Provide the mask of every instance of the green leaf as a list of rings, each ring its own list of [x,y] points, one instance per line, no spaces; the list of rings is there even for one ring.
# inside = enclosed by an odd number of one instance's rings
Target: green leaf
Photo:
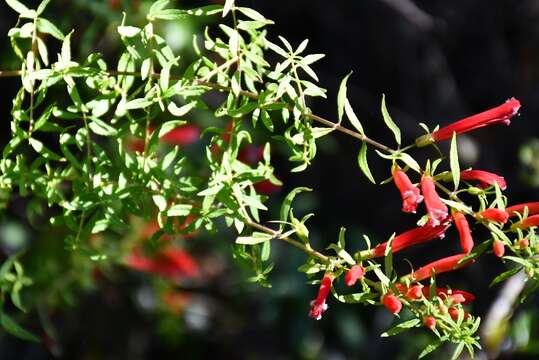
[[[185,124],[186,124],[186,121],[180,120],[171,120],[173,121],[168,121],[161,125],[160,129],[159,130],[158,137],[160,138],[164,136],[168,133],[176,128]]]
[[[459,185],[460,179],[460,170],[458,154],[457,141],[456,132],[453,132],[450,149],[450,166],[453,179],[454,187],[455,190],[457,190]]]
[[[262,261],[266,261],[269,259],[271,252],[271,242],[269,241],[265,241],[262,246],[261,255],[260,254],[261,258]]]
[[[254,233],[250,236],[241,236],[236,239],[236,243],[239,244],[250,245],[254,245],[267,241],[272,240],[273,236],[269,234],[260,232],[252,232]]]
[[[281,206],[280,213],[280,221],[285,222],[289,221],[288,220],[291,205],[296,195],[304,191],[310,192],[312,189],[305,187],[299,187],[294,189],[285,197],[285,198]],[[285,223],[281,223],[279,231],[283,231]]]
[[[376,294],[363,292],[361,293],[355,293],[343,295],[338,295],[337,293],[333,292],[334,297],[339,301],[343,303],[347,303],[351,304],[358,303],[369,303],[369,301],[374,299],[378,297],[380,295]]]
[[[417,172],[417,173],[421,173],[421,169],[419,164],[417,162],[413,157],[406,153],[400,153],[398,158],[402,161],[413,170]]]
[[[418,358],[418,359],[422,359],[423,358],[434,351],[439,347],[440,347],[443,342],[442,341],[437,339],[429,344],[423,349]]]
[[[385,94],[383,94],[381,105],[381,110],[384,122],[393,133],[396,141],[399,146],[400,146],[401,142],[401,134],[400,130],[396,124],[393,121],[386,107]]]
[[[43,13],[50,2],[52,0],[43,0],[38,7],[36,11],[37,16],[41,15]]]
[[[31,16],[27,16],[31,14],[31,10],[29,9],[24,5],[18,1],[16,0],[5,0],[8,6],[9,6],[18,13],[26,17],[30,17]]]
[[[367,144],[363,141],[360,151],[358,155],[358,163],[361,170],[368,179],[374,184],[376,184],[376,183],[370,170],[367,160]]]
[[[344,103],[345,109],[344,107],[345,111],[347,117],[356,130],[361,134],[364,135],[364,131],[362,126],[352,107],[349,102],[347,98],[345,98],[345,105]]]
[[[193,207],[192,205],[188,204],[177,204],[170,207],[167,211],[167,216],[185,216],[189,215]]]
[[[0,312],[0,323],[5,331],[19,338],[24,340],[36,342],[40,342],[39,338],[34,335],[26,330],[16,323],[13,319],[3,312]]]
[[[455,349],[451,357],[451,360],[457,360],[458,358],[462,352],[464,348],[465,343],[464,342],[460,342]]]
[[[169,112],[173,115],[177,117],[181,117],[185,115],[191,111],[196,105],[196,101],[194,101],[180,107],[177,106],[174,102],[170,102],[167,108]]]
[[[233,7],[234,5],[234,0],[226,0],[226,1],[223,8],[223,15],[222,15],[224,18]]]
[[[266,23],[269,24],[274,23],[271,21],[266,19],[263,15],[256,11],[250,8],[242,7],[236,7],[236,10],[240,11],[242,13],[247,17],[253,20]]]
[[[340,84],[338,93],[337,97],[338,115],[338,123],[341,123],[344,112],[346,98],[347,96],[347,81],[350,76],[351,76],[352,72],[349,72],[343,79]]]
[[[59,40],[63,41],[65,37],[63,33],[51,22],[49,20],[42,18],[38,18],[36,21],[37,28],[41,33],[45,33],[49,34]]]
[[[513,276],[522,270],[522,267],[516,267],[506,271],[499,275],[495,277],[489,285],[489,287],[492,287],[497,284],[504,281],[509,278]]]
[[[415,318],[401,323],[381,334],[381,337],[387,337],[396,335],[404,331],[418,326],[421,322],[419,319]]]
[[[165,8],[169,2],[169,0],[156,0],[152,5],[149,10],[149,15],[151,15]]]
[[[91,122],[88,123],[88,127],[96,134],[102,136],[113,136],[117,135],[118,131],[113,127],[109,125],[103,121],[97,118],[93,118]]]
[[[124,37],[131,38],[137,36],[141,31],[141,29],[137,27],[131,26],[118,26],[117,29],[118,33],[122,36]]]

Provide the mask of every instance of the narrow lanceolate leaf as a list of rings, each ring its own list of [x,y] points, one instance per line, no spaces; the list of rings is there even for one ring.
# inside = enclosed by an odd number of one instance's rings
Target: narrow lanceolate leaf
[[[260,232],[253,232],[253,234],[249,236],[241,236],[236,239],[236,244],[253,245],[258,244],[263,242],[271,240],[273,236],[269,234]]]
[[[10,317],[6,314],[2,312],[0,315],[0,323],[2,327],[7,332],[19,338],[24,340],[29,341],[39,342],[39,338],[34,335],[23,328],[18,324]]]
[[[345,105],[345,111],[346,115],[354,127],[360,134],[364,135],[364,131],[362,126],[352,107],[347,98],[345,98],[345,102],[344,107]]]
[[[457,190],[459,185],[460,179],[460,168],[459,164],[457,144],[456,134],[457,133],[453,132],[450,149],[450,166],[454,185],[454,189]]]
[[[44,11],[48,5],[50,1],[51,0],[43,0],[38,7],[36,11],[37,16],[41,15]]]
[[[443,342],[440,340],[436,340],[426,346],[422,351],[419,356],[418,359],[422,359],[423,358],[429,354],[437,349]]]
[[[381,337],[387,337],[396,335],[402,332],[411,328],[417,327],[421,322],[420,320],[416,318],[417,319],[412,319],[399,324],[385,332],[381,334]]]
[[[341,82],[338,93],[337,97],[338,113],[338,122],[341,123],[344,112],[346,96],[347,96],[347,81],[352,72],[351,72],[345,76]]]
[[[384,122],[393,133],[396,141],[399,146],[400,146],[401,142],[401,134],[400,130],[396,124],[393,121],[386,107],[385,94],[382,96],[381,110]]]
[[[358,156],[358,163],[360,168],[366,177],[374,184],[376,184],[376,183],[370,170],[367,160],[367,145],[364,141],[363,143]]]
[[[292,202],[297,194],[304,191],[312,191],[312,189],[305,187],[300,187],[293,189],[285,198],[281,206],[280,213],[280,221],[285,222],[287,222]],[[280,230],[281,232],[284,228],[284,224],[282,222],[280,226]]]
[[[18,1],[16,0],[5,0],[8,6],[9,6],[14,10],[21,15],[29,14],[30,12],[30,10],[24,5]]]
[[[192,102],[181,107],[178,107],[174,102],[170,102],[168,106],[168,111],[173,115],[177,117],[180,117],[186,114],[194,108],[196,104],[196,102]]]
[[[226,0],[225,4],[224,5],[223,12],[223,16],[224,18],[233,7],[234,5],[234,0]]]

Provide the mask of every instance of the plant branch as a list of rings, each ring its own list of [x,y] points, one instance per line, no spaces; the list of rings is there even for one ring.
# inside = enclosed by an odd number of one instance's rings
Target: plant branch
[[[390,153],[394,153],[397,151],[389,147],[355,131],[349,129],[337,123],[331,121],[316,114],[306,113],[305,116],[312,120],[334,129],[340,132],[353,137],[361,141],[365,142],[378,149]],[[232,88],[201,79],[195,79],[194,81],[199,85],[208,87],[215,90],[222,91],[230,91]],[[120,75],[129,76],[140,76],[140,73],[136,72],[108,71],[111,76],[116,76]],[[17,77],[21,75],[21,71],[0,71],[0,77]],[[238,94],[253,99],[258,99],[258,94],[249,91],[241,90]],[[179,76],[171,76],[169,77],[174,80],[180,80],[183,78]],[[159,78],[161,74],[154,74],[150,75],[154,78]]]

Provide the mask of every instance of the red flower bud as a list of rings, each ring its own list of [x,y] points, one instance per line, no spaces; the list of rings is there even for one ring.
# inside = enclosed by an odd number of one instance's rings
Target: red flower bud
[[[458,135],[464,133],[489,125],[500,123],[503,123],[509,125],[512,117],[517,114],[521,106],[519,101],[512,97],[503,104],[499,106],[475,115],[457,121],[432,133],[431,135],[434,141],[443,141],[451,138],[454,132]]]
[[[424,197],[425,203],[430,220],[429,221],[429,226],[436,226],[440,224],[445,221],[448,215],[448,209],[446,205],[441,201],[436,191],[433,179],[429,176],[423,176],[421,180],[421,189]]]
[[[414,285],[407,290],[406,294],[406,298],[410,300],[417,300],[421,298],[423,294],[422,291],[423,286],[421,285]]]
[[[403,212],[412,213],[416,213],[417,205],[423,201],[423,196],[421,196],[420,190],[412,183],[404,171],[398,169],[393,172],[393,179],[399,191],[400,191],[403,203],[402,210]]]
[[[330,291],[332,285],[333,279],[333,274],[325,274],[321,281],[319,291],[317,297],[311,303],[311,308],[309,314],[309,316],[317,320],[321,320],[322,314],[326,311],[328,307],[326,303],[326,299]]]
[[[434,330],[436,326],[436,319],[432,316],[428,316],[424,318],[424,325],[431,330]]]
[[[531,203],[526,203],[514,205],[507,208],[506,209],[507,213],[508,212],[511,217],[516,216],[517,213],[522,214],[524,213],[524,210],[527,206],[528,210],[528,214],[529,216],[537,214],[539,214],[539,202],[529,202]]]
[[[450,307],[448,310],[449,315],[450,315],[453,320],[457,320],[458,318],[458,313],[459,313],[458,309],[454,307]],[[465,320],[469,318],[470,316],[470,314],[468,312],[464,311],[464,313],[463,317]]]
[[[506,223],[509,217],[509,215],[507,211],[494,208],[490,208],[485,210],[478,214],[477,215],[480,219],[489,220],[487,221],[492,221],[504,224]]]
[[[485,188],[493,185],[497,183],[501,190],[506,190],[507,186],[505,179],[501,176],[486,171],[478,170],[465,170],[460,172],[460,179],[466,181],[480,181],[480,187]]]
[[[402,304],[400,300],[395,295],[389,294],[385,294],[382,299],[382,303],[391,313],[396,314],[400,312],[402,308]]]
[[[356,283],[358,279],[362,279],[365,273],[365,272],[364,268],[360,265],[353,265],[349,271],[345,274],[345,284],[348,286],[352,286]]]
[[[461,247],[464,253],[468,254],[472,249],[474,245],[473,239],[471,233],[468,222],[467,222],[466,218],[462,213],[458,212],[454,212],[453,217],[456,226],[459,233]]]
[[[539,214],[537,215],[530,216],[518,222],[513,224],[512,227],[523,229],[526,229],[532,227],[539,226]]]
[[[448,257],[437,260],[422,267],[412,273],[411,276],[414,280],[419,281],[429,278],[434,274],[438,275],[439,274],[457,269],[470,264],[475,261],[471,260],[465,263],[459,264],[459,261],[467,255],[465,254],[459,254],[452,256]]]
[[[505,248],[504,243],[498,240],[495,240],[492,245],[494,254],[498,257],[503,257],[505,250]]]
[[[518,244],[519,248],[523,249],[528,247],[529,245],[529,240],[526,238],[519,240]]]
[[[395,237],[392,242],[392,253],[395,253],[410,246],[432,240],[438,238],[443,238],[448,227],[449,227],[448,223],[436,226],[431,226],[427,225],[409,230]],[[388,242],[384,242],[376,246],[372,251],[373,257],[379,257],[384,256]]]

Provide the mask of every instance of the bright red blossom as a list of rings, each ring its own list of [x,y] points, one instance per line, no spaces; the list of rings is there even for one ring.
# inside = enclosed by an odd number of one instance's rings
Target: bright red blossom
[[[400,312],[402,308],[402,304],[400,300],[395,295],[389,294],[385,294],[382,299],[382,303],[391,313],[396,314]]]
[[[311,302],[311,308],[309,312],[309,316],[317,320],[321,320],[322,314],[326,311],[328,307],[326,303],[326,299],[330,291],[332,285],[333,279],[333,275],[329,274],[325,274],[321,281],[319,291],[316,299]]]
[[[416,244],[432,240],[438,238],[443,238],[446,230],[449,226],[448,223],[436,226],[431,226],[427,225],[409,230],[395,237],[392,242],[392,253],[395,253],[408,247]],[[384,242],[376,246],[372,251],[374,257],[380,257],[384,256],[388,242]]]
[[[490,208],[485,210],[478,214],[477,215],[480,219],[489,220],[487,221],[492,221],[504,224],[506,223],[509,217],[509,215],[507,211],[499,209],[494,208]]]
[[[455,224],[459,233],[461,247],[464,253],[468,254],[472,249],[474,245],[473,239],[471,233],[469,225],[466,219],[465,215],[459,212],[454,212],[453,217]]]
[[[400,191],[403,203],[402,208],[402,212],[412,213],[416,213],[417,205],[423,201],[423,197],[420,192],[419,188],[415,187],[404,171],[398,169],[393,172],[393,179],[397,188]]]
[[[189,145],[198,141],[200,136],[201,131],[197,126],[190,124],[185,124],[187,125],[182,125],[172,130],[164,135],[160,138],[162,141],[172,145]]]
[[[530,216],[512,225],[516,228],[525,229],[532,227],[539,226],[539,214],[537,215]]]
[[[474,261],[472,260],[465,263],[459,264],[459,261],[464,258],[468,254],[459,254],[456,255],[440,259],[424,266],[415,271],[411,275],[412,279],[417,281],[421,281],[425,279],[429,278],[435,274],[438,275],[442,273],[452,271],[470,264]]]
[[[510,119],[517,114],[521,106],[519,100],[512,98],[501,105],[483,112],[457,121],[432,133],[431,135],[434,141],[441,141],[449,139],[456,133],[458,135],[464,133],[486,126],[501,123],[508,125],[510,124]]]
[[[169,279],[175,279],[185,277],[189,278],[197,276],[199,272],[198,265],[188,253],[182,250],[171,247],[167,247],[154,256],[153,257],[143,254],[140,248],[134,248],[126,259],[127,266],[133,269],[145,272],[153,273]]]
[[[446,205],[442,202],[436,191],[434,182],[431,176],[423,176],[421,180],[421,189],[423,194],[428,215],[430,219],[428,224],[431,226],[436,226],[440,224],[445,221],[448,215],[448,209]]]
[[[362,279],[365,273],[365,272],[364,268],[360,265],[353,265],[350,270],[347,271],[345,275],[345,284],[348,286],[354,286],[358,279]]]
[[[516,216],[517,212],[519,214],[523,214],[526,207],[528,208],[528,215],[532,215],[539,214],[539,202],[529,202],[531,203],[526,203],[514,205],[506,208],[506,210],[509,214],[511,217]]]
[[[486,171],[478,170],[465,170],[460,172],[460,179],[466,181],[479,181],[482,188],[487,188],[485,187],[491,186],[497,183],[501,190],[505,190],[507,186],[505,179],[501,176]]]

